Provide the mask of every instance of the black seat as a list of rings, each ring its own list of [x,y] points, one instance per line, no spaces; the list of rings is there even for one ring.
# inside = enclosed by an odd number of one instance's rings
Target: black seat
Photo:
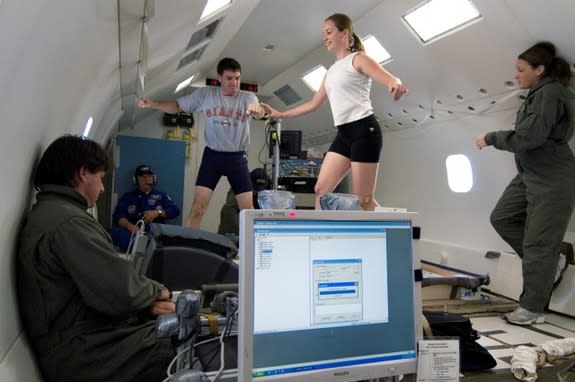
[[[217,254],[198,248],[174,246],[156,248],[154,252],[147,276],[162,283],[170,290],[201,289],[201,284],[228,283],[238,283],[238,265],[231,260]]]
[[[147,276],[163,284],[170,290],[199,289],[204,284],[237,283],[239,278],[238,265],[232,260],[238,251],[234,243],[227,237],[198,229],[160,224],[151,224],[151,241],[148,246],[143,268]]]

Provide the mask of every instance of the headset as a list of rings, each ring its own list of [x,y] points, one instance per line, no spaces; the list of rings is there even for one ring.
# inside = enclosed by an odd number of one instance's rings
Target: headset
[[[138,184],[137,179],[137,171],[140,166],[138,166],[134,172],[131,178],[131,181],[133,185],[137,185]],[[152,175],[153,186],[157,184],[157,176],[154,172]]]

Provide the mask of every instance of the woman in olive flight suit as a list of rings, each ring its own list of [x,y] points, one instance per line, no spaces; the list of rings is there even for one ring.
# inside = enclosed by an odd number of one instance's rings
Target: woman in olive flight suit
[[[544,311],[550,297],[558,264],[559,252],[575,203],[575,158],[568,144],[575,130],[575,93],[568,87],[571,77],[571,68],[565,60],[555,55],[555,46],[549,42],[540,42],[520,54],[517,60],[515,78],[520,89],[530,89],[527,97],[517,114],[514,130],[492,132],[476,137],[476,145],[480,149],[488,145],[514,153],[518,173],[506,188],[491,215],[491,223],[500,236],[511,246],[522,259],[523,289],[517,309],[503,317],[510,323],[521,325],[544,323]]]

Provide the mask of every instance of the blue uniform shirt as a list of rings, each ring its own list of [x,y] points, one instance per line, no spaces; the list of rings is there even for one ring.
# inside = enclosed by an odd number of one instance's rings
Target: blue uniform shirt
[[[122,218],[125,218],[133,224],[140,220],[144,212],[150,210],[163,210],[165,215],[154,219],[153,223],[164,223],[168,219],[172,219],[176,217],[180,214],[180,210],[166,193],[152,188],[150,193],[146,194],[138,189],[125,193],[119,200],[114,211],[113,218],[113,222],[114,226],[111,231],[112,240],[117,247],[122,251],[126,251],[128,247],[131,235],[130,231],[118,225],[118,221]],[[149,232],[149,224],[145,229]]]
[[[124,217],[134,224],[140,219],[145,211],[152,210],[156,210],[160,209],[164,211],[166,217],[159,217],[153,221],[159,223],[164,223],[166,219],[171,219],[176,217],[180,214],[180,210],[166,193],[152,188],[150,193],[146,194],[138,189],[125,193],[118,202],[113,215],[113,221],[116,225],[119,219]]]

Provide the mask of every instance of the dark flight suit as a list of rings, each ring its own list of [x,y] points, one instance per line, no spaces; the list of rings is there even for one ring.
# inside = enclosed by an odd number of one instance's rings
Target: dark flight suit
[[[555,79],[544,77],[535,87],[530,90],[525,101],[517,113],[515,130],[491,132],[485,135],[485,143],[501,150],[506,150],[514,153],[518,173],[505,190],[491,214],[491,223],[500,236],[511,246],[522,259],[523,289],[520,299],[520,306],[534,313],[542,313],[550,297],[558,262],[559,248],[563,239],[575,204],[575,158],[568,144],[575,130],[575,93]]]
[[[218,229],[218,234],[232,234],[239,235],[239,217],[240,209],[235,196],[232,189],[227,192],[226,201],[220,212],[220,223]]]
[[[87,203],[83,196],[70,187],[45,184],[37,196],[37,201],[20,231],[18,254],[18,296],[25,329],[45,379],[49,382],[82,381],[101,381],[120,382],[153,380],[160,382],[165,374],[167,364],[173,355],[173,348],[159,340],[155,332],[155,321],[146,314],[148,308],[164,287],[160,284],[136,273],[132,264],[118,255],[106,230],[86,211]]]
[[[220,223],[218,229],[218,234],[232,234],[239,235],[239,217],[240,209],[232,189],[230,189],[227,194],[225,203],[220,212]],[[269,186],[270,181],[264,169],[262,168],[256,168],[250,172],[250,176],[253,192],[253,205],[255,209],[259,209],[258,192],[265,189]]]

